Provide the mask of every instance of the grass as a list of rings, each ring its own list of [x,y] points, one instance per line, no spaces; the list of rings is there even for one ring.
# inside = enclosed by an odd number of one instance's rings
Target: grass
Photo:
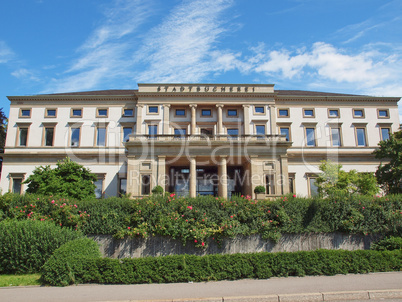
[[[19,286],[20,286],[42,285],[41,284],[39,280],[41,276],[40,274],[25,274],[23,275],[0,275],[0,287]]]

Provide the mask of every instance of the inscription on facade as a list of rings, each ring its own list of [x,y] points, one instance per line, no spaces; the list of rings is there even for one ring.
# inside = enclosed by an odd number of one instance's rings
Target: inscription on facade
[[[214,93],[218,92],[223,93],[246,93],[255,92],[255,87],[251,86],[210,86],[186,86],[173,86],[166,85],[162,86],[158,86],[157,88],[157,92],[179,92],[177,93],[184,92],[203,92],[207,93],[210,92]]]

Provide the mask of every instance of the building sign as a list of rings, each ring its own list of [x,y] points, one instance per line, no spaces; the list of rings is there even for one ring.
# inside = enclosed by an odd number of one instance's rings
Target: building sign
[[[157,92],[165,92],[181,93],[179,92],[186,93],[206,93],[210,92],[215,93],[244,93],[255,92],[255,87],[251,86],[241,86],[243,85],[236,86],[230,85],[226,86],[208,85],[200,86],[202,85],[183,85],[179,86],[173,85],[163,85],[157,87]]]

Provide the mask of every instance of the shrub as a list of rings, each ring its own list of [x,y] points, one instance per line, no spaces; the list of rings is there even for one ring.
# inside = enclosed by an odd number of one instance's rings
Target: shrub
[[[263,193],[265,193],[265,187],[263,186],[256,186],[254,190],[254,193],[258,194]]]
[[[155,194],[163,194],[164,190],[163,189],[160,185],[155,186],[152,190],[152,193]]]
[[[0,222],[0,273],[10,273],[14,274],[31,273],[39,272],[42,266],[59,246],[73,239],[79,238],[83,236],[81,233],[57,226],[55,224],[45,221],[24,220],[24,221],[9,220]]]
[[[401,250],[402,248],[402,237],[395,237],[391,236],[382,239],[377,242],[372,244],[371,247],[371,249],[379,251],[388,250]]]
[[[191,281],[198,282],[216,280],[234,280],[248,278],[258,278],[263,279],[282,276],[329,275],[352,273],[359,273],[393,271],[399,271],[402,267],[402,251],[381,251],[364,250],[356,251],[334,250],[318,250],[317,251],[286,253],[262,253],[200,256],[190,255],[183,255],[159,257],[116,259],[88,257],[75,257],[66,265],[61,265],[56,268],[50,267],[43,275],[43,279],[51,285],[65,285],[77,283],[129,284],[186,282]]]
[[[100,258],[101,254],[97,243],[91,239],[87,238],[79,238],[65,244],[58,248],[50,258],[43,266],[42,271],[42,281],[49,284],[56,285],[67,285],[71,283],[75,283],[75,278],[74,273],[71,269],[71,264],[73,261],[76,265],[87,259]],[[89,266],[87,269],[90,270]]]

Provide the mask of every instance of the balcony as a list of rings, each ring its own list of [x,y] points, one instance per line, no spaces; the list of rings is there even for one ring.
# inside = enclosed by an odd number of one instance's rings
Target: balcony
[[[286,135],[240,135],[236,136],[224,135],[207,135],[203,134],[191,135],[174,135],[176,134],[168,135],[133,135],[133,134],[129,136],[129,142],[147,141],[180,142],[186,141],[193,142],[197,142],[201,141],[208,142],[225,142],[223,141],[232,142],[242,142],[240,143],[249,142],[286,142]]]

